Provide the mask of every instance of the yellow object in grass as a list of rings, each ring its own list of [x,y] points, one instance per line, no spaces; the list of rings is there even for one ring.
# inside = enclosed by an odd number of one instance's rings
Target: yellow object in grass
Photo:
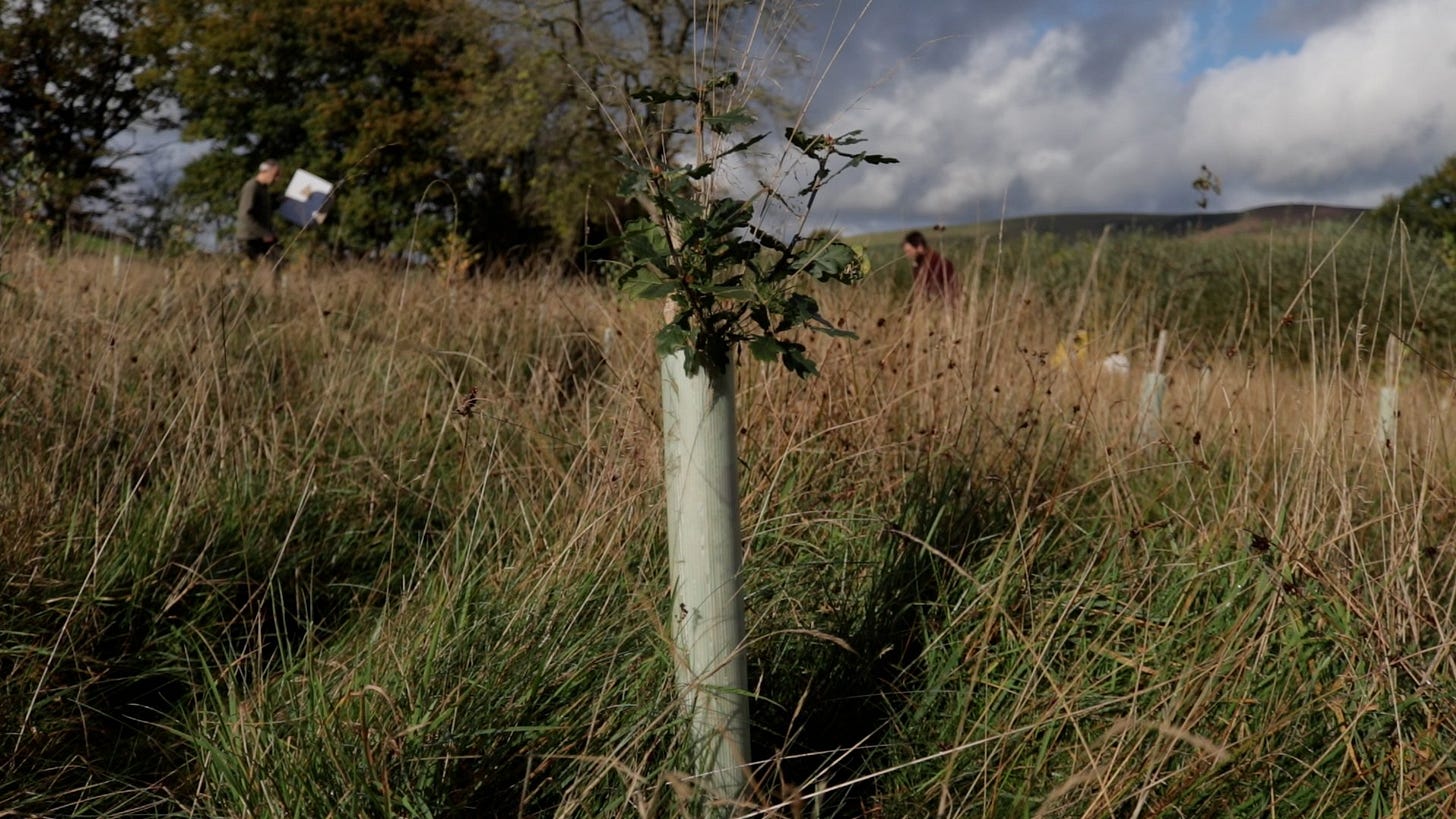
[[[1065,342],[1058,342],[1057,346],[1049,361],[1052,366],[1058,368],[1066,368],[1075,361],[1080,361],[1085,358],[1090,340],[1089,332],[1084,329],[1078,329],[1072,339],[1072,345],[1070,350]]]

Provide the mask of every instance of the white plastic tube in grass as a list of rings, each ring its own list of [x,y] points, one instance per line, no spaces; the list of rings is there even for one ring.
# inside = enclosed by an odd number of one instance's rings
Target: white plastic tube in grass
[[[1150,445],[1163,437],[1162,417],[1163,400],[1166,389],[1166,378],[1161,371],[1167,344],[1167,330],[1161,330],[1151,368],[1144,378],[1140,396],[1138,418],[1138,441],[1140,445]]]
[[[1380,389],[1376,435],[1376,444],[1390,454],[1396,450],[1399,406],[1398,380],[1400,365],[1399,341],[1392,334],[1387,340],[1385,366],[1385,385]]]
[[[734,381],[731,363],[722,373],[705,366],[690,374],[685,370],[686,354],[680,351],[663,358],[661,369],[670,574],[673,591],[672,615],[678,688],[691,719],[699,780],[710,798],[720,803],[737,802],[745,793],[749,743],[746,663],[743,654],[745,623],[740,574],[742,555],[739,509]]]
[[[1397,388],[1387,386],[1380,389],[1379,398],[1378,443],[1388,451],[1394,452],[1396,446],[1397,424],[1399,401]]]

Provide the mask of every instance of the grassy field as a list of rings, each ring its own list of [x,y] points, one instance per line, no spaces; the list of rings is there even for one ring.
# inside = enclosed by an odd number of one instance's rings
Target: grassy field
[[[968,290],[959,305],[908,305],[897,263],[853,291],[825,291],[825,314],[860,332],[858,340],[808,339],[825,375],[807,382],[743,359],[738,376],[756,790],[737,816],[1029,817],[1444,816],[1456,811],[1455,439],[1449,429],[1456,292],[1429,248],[1341,227],[1243,237],[974,240],[950,249]],[[276,295],[214,258],[157,261],[43,253],[10,246],[0,269],[0,742],[0,815],[668,817],[684,814],[692,791],[672,684],[656,363],[650,346],[657,307],[626,302],[593,283],[518,270],[514,276],[447,284],[430,272],[296,266]],[[1161,440],[1137,443],[1138,386],[1157,330],[1172,332]],[[1375,435],[1378,391],[1389,380],[1400,387],[1399,433],[1390,444]],[[1091,339],[1080,360],[1053,365],[1055,346],[1083,327]],[[1116,350],[1131,357],[1131,376],[1105,374],[1097,360]],[[1404,340],[1398,374],[1383,370],[1388,335]]]

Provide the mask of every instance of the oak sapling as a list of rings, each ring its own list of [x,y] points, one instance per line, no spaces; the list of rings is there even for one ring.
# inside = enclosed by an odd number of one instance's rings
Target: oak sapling
[[[733,365],[735,349],[745,344],[757,360],[779,363],[802,378],[818,372],[804,345],[788,336],[801,328],[837,336],[853,336],[824,318],[814,297],[799,289],[807,280],[854,284],[870,270],[864,251],[828,236],[806,232],[808,214],[824,185],[850,167],[895,162],[889,157],[858,151],[859,131],[832,137],[785,129],[786,148],[808,159],[813,174],[803,187],[787,197],[768,184],[747,198],[720,194],[714,183],[725,159],[748,151],[769,137],[766,133],[735,140],[733,135],[756,120],[744,105],[723,104],[740,80],[730,72],[697,87],[648,88],[633,96],[648,107],[687,104],[693,115],[693,126],[644,137],[647,141],[673,135],[692,137],[697,149],[693,160],[673,167],[628,155],[620,195],[641,202],[648,216],[630,222],[616,242],[622,256],[611,271],[614,284],[633,296],[667,302],[655,345],[661,359],[665,480],[676,675],[685,711],[691,716],[695,769],[703,796],[720,807],[740,803],[749,791],[747,673],[742,651],[746,637],[740,572],[742,552],[739,512]],[[780,239],[763,225],[773,203],[796,210],[800,217],[792,236]]]
[[[756,121],[745,105],[719,110],[718,99],[739,84],[738,76],[730,72],[696,88],[647,88],[633,96],[645,104],[689,103],[695,113],[693,127],[673,131],[694,137],[700,149],[694,161],[670,168],[628,156],[620,195],[642,202],[650,215],[630,222],[616,242],[623,256],[612,271],[613,282],[627,293],[646,299],[669,299],[675,308],[656,338],[660,354],[685,350],[690,373],[707,364],[724,366],[737,345],[746,343],[756,360],[778,361],[801,377],[818,372],[802,345],[786,336],[800,327],[830,335],[853,336],[824,319],[814,298],[797,288],[805,281],[856,283],[870,270],[864,249],[806,230],[807,217],[824,185],[846,170],[863,164],[894,164],[892,158],[855,149],[865,141],[856,130],[839,136],[810,134],[796,128],[784,129],[788,148],[808,159],[814,172],[806,185],[787,196],[766,183],[747,199],[718,195],[713,179],[725,159],[748,151],[770,136],[765,132],[727,144],[734,133]],[[761,223],[771,201],[797,207],[800,219],[793,235],[785,239],[775,236]],[[717,139],[728,145],[713,151],[708,145]]]

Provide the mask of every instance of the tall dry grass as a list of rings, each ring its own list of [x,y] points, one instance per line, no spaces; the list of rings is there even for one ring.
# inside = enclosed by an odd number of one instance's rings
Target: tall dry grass
[[[821,294],[826,315],[860,331],[859,340],[808,339],[825,376],[804,382],[744,358],[739,371],[756,791],[741,816],[1445,815],[1453,807],[1452,490],[1449,387],[1432,342],[1403,359],[1398,439],[1376,442],[1376,391],[1386,380],[1375,329],[1408,330],[1444,304],[1421,288],[1420,262],[1397,254],[1341,256],[1337,287],[1318,247],[1298,258],[1260,252],[1262,239],[1243,239],[1235,263],[1271,285],[1231,289],[1226,317],[1187,312],[1188,293],[1154,285],[1180,244],[1109,240],[1092,271],[1088,247],[984,246],[957,256],[969,289],[959,305],[907,304],[889,269],[857,290]],[[594,284],[521,269],[516,276],[447,286],[430,273],[295,267],[283,292],[265,296],[240,272],[215,260],[146,261],[11,253],[12,291],[0,292],[0,567],[0,708],[7,716],[3,805],[23,814],[675,816],[691,805],[668,647],[653,307],[628,303]],[[1157,325],[1175,331],[1161,440],[1137,443],[1138,382]],[[1077,323],[1092,331],[1082,358],[1063,368],[1048,361]],[[1098,360],[1117,349],[1134,362],[1130,376],[1106,374]]]

